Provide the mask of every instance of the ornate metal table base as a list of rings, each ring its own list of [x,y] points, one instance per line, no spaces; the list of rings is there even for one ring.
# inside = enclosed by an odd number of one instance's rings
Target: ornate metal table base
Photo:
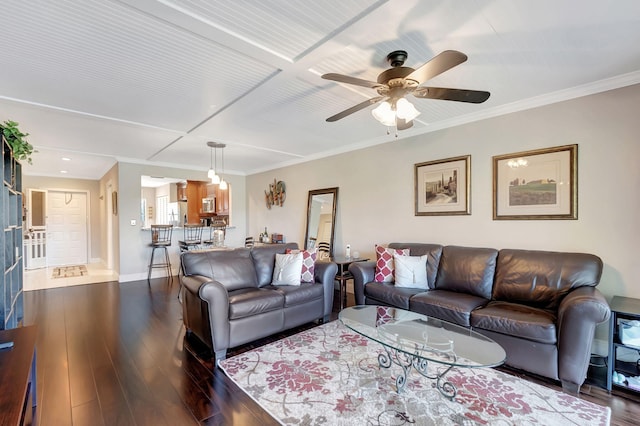
[[[396,364],[402,368],[402,372],[397,375],[396,382],[397,392],[400,393],[406,384],[408,374],[413,366],[418,373],[427,378],[432,380],[436,379],[436,387],[446,398],[453,399],[457,393],[457,388],[453,383],[446,381],[444,376],[453,368],[453,365],[444,365],[439,370],[436,366],[436,374],[428,374],[429,361],[416,355],[409,354],[383,345],[386,354],[382,353],[378,355],[378,361],[380,366],[384,368],[389,368],[392,364]],[[455,364],[457,357],[454,352],[444,351],[438,353]]]

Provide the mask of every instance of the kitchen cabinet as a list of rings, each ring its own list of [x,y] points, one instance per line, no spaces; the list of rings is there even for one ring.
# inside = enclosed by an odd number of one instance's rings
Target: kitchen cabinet
[[[192,224],[196,224],[200,223],[202,211],[202,199],[207,197],[207,187],[206,182],[188,180],[186,186],[187,208],[187,223]]]
[[[228,216],[230,211],[230,185],[224,191],[216,184],[212,184],[206,181],[187,180],[186,182],[177,184],[178,201],[187,201],[187,223],[192,224],[200,223],[202,218],[208,218],[221,215]],[[211,212],[203,212],[203,199],[215,199],[215,211]]]
[[[230,199],[230,190],[231,186],[229,184],[226,190],[219,189],[219,185],[216,185],[216,214],[221,215],[229,215]]]
[[[177,197],[178,201],[187,201],[187,191],[186,193],[187,183],[185,182],[179,182],[181,183],[177,183],[176,188],[177,186]]]

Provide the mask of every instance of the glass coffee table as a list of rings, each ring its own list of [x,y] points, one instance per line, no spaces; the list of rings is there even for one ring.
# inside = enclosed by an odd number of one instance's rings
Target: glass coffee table
[[[340,312],[339,319],[345,326],[361,335],[382,345],[386,352],[377,355],[380,367],[389,368],[392,363],[401,367],[402,371],[396,379],[397,392],[401,392],[406,384],[407,376],[412,367],[423,376],[436,381],[436,388],[445,396],[452,399],[458,394],[455,385],[445,379],[445,375],[453,368],[495,367],[504,363],[506,356],[504,349],[496,342],[470,329],[417,313],[390,307],[367,305],[346,308]],[[430,363],[436,364],[429,374]]]

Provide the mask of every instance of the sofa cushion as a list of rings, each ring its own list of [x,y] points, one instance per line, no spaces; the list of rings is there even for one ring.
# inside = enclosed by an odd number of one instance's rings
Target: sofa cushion
[[[388,248],[382,245],[375,245],[376,259],[376,266],[374,280],[377,282],[394,282],[394,254],[405,255],[409,255],[410,251],[407,249],[394,249]]]
[[[473,295],[486,299],[491,299],[492,289],[498,251],[490,248],[481,248],[450,246],[443,247],[443,249],[435,285],[435,289],[444,290]]]
[[[287,254],[301,252],[303,255],[303,259],[301,277],[301,282],[315,282],[315,264],[317,257],[317,249],[313,249],[309,250],[295,250],[287,249],[286,252]]]
[[[409,309],[409,299],[414,295],[425,291],[424,289],[396,287],[393,283],[384,283],[372,282],[367,284],[366,285],[364,291],[367,299],[375,299],[376,303],[380,303],[396,307],[407,310]],[[372,304],[371,301],[367,300],[366,304]]]
[[[409,308],[412,311],[467,327],[470,327],[470,322],[471,312],[477,308],[486,305],[490,300],[478,296],[436,289],[417,294],[410,299]]]
[[[269,289],[259,288],[252,289],[246,288],[230,291],[229,294],[229,320],[243,318],[284,308],[284,295],[280,292]]]
[[[306,303],[315,300],[322,299],[324,295],[324,289],[322,285],[311,283],[302,283],[298,286],[281,285],[279,286],[267,286],[263,289],[272,289],[280,293],[284,296],[284,307],[290,307]]]
[[[387,246],[390,248],[408,248],[412,256],[417,256],[428,255],[427,264],[427,277],[429,288],[434,288],[438,269],[442,253],[443,246],[438,244],[416,243],[391,243]]]
[[[502,249],[498,256],[496,278],[493,293],[493,299],[514,302],[519,302],[544,309],[557,310],[560,302],[571,289],[583,286],[596,286],[600,279],[602,271],[602,262],[600,258],[594,255],[581,253],[561,253],[557,252]]]
[[[471,326],[475,328],[481,329],[518,337],[532,341],[547,344],[556,344],[557,340],[557,332],[555,324],[557,319],[555,315],[549,311],[521,304],[501,301],[492,301],[484,307],[473,311],[471,314]]]
[[[261,287],[271,284],[275,262],[275,254],[277,253],[284,254],[288,248],[292,250],[298,249],[297,243],[288,243],[286,244],[268,244],[260,246],[254,246],[250,252],[253,260],[258,286]]]
[[[396,287],[403,287],[428,289],[426,266],[428,255],[418,256],[402,256],[394,253],[395,273],[395,283]]]
[[[276,253],[275,258],[275,264],[272,281],[272,285],[300,285],[303,259],[302,253],[298,252],[299,253],[282,254]]]
[[[253,262],[250,255],[250,251],[244,247],[232,250],[217,250],[196,252],[192,251],[186,252],[181,255],[181,264],[185,275],[199,275],[207,277],[219,282],[229,291],[244,288],[254,288],[258,286]]]

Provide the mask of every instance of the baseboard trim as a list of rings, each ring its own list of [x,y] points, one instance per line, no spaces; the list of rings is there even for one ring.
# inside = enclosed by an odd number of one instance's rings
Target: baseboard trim
[[[132,274],[119,275],[118,282],[122,283],[127,282],[135,281],[146,280],[149,272],[143,272]],[[151,275],[151,279],[157,278],[161,278],[166,277],[165,272],[160,270],[154,270]],[[172,275],[175,276],[178,274],[178,269],[172,269]]]

